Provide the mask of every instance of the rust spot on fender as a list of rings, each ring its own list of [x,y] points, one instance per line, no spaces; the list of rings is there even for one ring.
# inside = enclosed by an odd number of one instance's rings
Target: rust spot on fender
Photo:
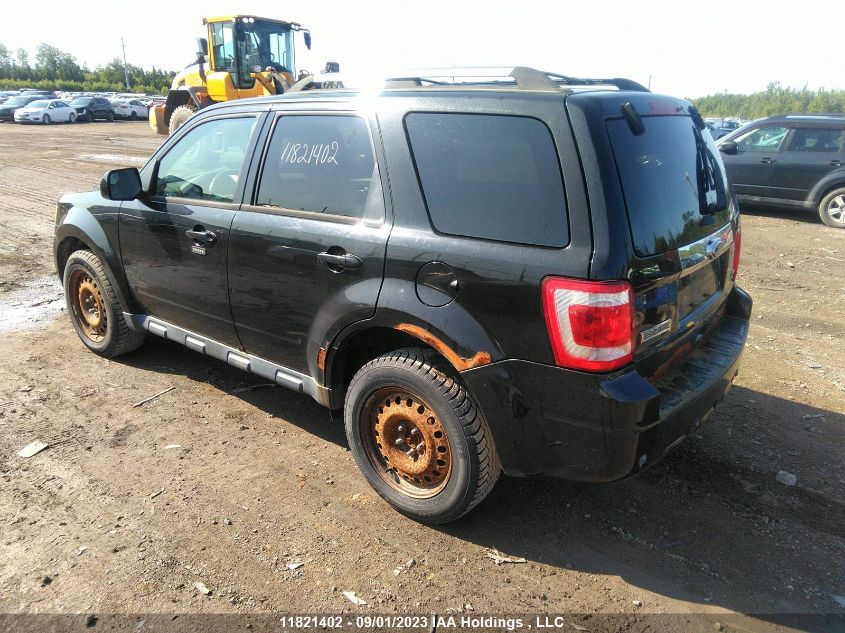
[[[470,358],[464,358],[457,354],[454,350],[441,340],[430,332],[419,326],[405,323],[395,325],[395,329],[408,334],[424,342],[432,347],[442,354],[453,366],[457,371],[461,371],[492,363],[492,358],[490,353],[485,351],[480,351]]]
[[[325,369],[325,363],[326,359],[327,351],[326,349],[321,347],[318,352],[317,359],[317,366],[321,371]]]

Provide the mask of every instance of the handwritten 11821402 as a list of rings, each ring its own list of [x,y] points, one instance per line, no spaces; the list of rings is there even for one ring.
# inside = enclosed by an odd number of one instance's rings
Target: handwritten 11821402
[[[288,142],[286,145],[281,157],[281,163],[322,165],[331,164],[338,165],[337,156],[339,145],[335,140],[330,143],[318,144],[294,143]]]

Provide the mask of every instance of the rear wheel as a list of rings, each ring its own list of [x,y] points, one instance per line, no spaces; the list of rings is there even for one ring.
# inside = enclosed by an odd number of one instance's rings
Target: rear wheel
[[[89,349],[102,356],[114,357],[136,350],[144,341],[145,333],[129,329],[123,317],[123,306],[108,277],[104,265],[96,255],[89,251],[79,250],[71,254],[66,263],[63,278],[63,285],[68,312],[78,336]]]
[[[840,187],[828,193],[822,200],[819,206],[819,214],[822,221],[827,225],[836,228],[845,228],[845,187]]]
[[[444,364],[437,355],[428,350],[409,348],[382,356],[365,365],[350,382],[345,405],[345,423],[347,438],[357,465],[375,491],[399,511],[417,520],[428,523],[445,523],[459,518],[471,510],[486,497],[497,481],[501,468],[488,426],[459,376]]]
[[[186,104],[174,109],[171,115],[169,126],[169,134],[172,135],[198,110],[194,105]]]
[[[107,115],[107,121],[109,122],[113,122],[115,117],[114,118],[114,113],[111,111],[109,111]]]
[[[76,114],[72,112],[72,113],[69,114],[68,121],[70,123],[75,123],[76,119]]]

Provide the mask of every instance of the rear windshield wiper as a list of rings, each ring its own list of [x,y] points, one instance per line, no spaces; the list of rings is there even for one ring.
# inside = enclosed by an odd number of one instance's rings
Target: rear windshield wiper
[[[709,216],[723,210],[727,207],[727,199],[724,180],[715,157],[708,147],[701,128],[696,124],[693,128],[697,149],[698,161],[701,165],[698,175],[700,207],[699,211],[702,216]]]

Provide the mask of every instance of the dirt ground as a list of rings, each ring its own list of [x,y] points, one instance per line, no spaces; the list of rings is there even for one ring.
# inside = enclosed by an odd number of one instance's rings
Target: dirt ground
[[[626,614],[609,628],[656,631],[654,614],[686,614],[675,621],[675,630],[835,630],[845,610],[845,233],[824,226],[812,214],[750,211],[743,216],[743,254],[739,281],[755,299],[753,322],[740,374],[730,394],[708,423],[678,451],[642,476],[609,486],[503,477],[489,498],[465,519],[439,529],[420,525],[396,513],[372,492],[356,469],[340,424],[309,398],[277,388],[241,389],[264,381],[160,339],[119,360],[107,361],[85,351],[59,307],[60,289],[50,281],[55,200],[64,192],[94,188],[105,169],[141,164],[160,142],[143,122],[40,127],[0,124],[0,314],[3,357],[0,373],[0,613],[149,614],[302,612],[483,614],[558,613],[578,615],[568,630],[601,630],[602,614]],[[16,451],[38,438],[51,446],[31,459],[18,458]],[[781,469],[798,477],[795,487],[775,481]],[[525,562],[495,564],[493,550]],[[131,405],[171,386],[175,389],[141,406]],[[356,607],[342,592],[352,591],[368,605]],[[791,619],[783,614],[826,614],[816,619]]]

